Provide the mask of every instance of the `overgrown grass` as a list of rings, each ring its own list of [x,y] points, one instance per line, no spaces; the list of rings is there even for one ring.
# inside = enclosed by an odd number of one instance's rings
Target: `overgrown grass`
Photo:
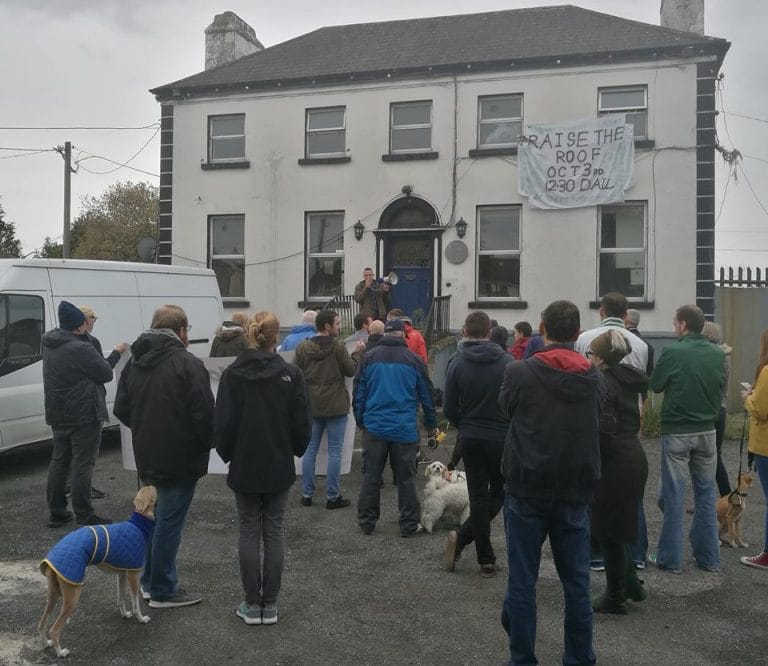
[[[644,408],[641,436],[645,438],[657,438],[661,436],[660,415],[663,399],[663,395],[651,395],[645,403]],[[742,429],[744,425],[744,412],[729,412],[726,416],[726,424],[724,436],[724,440],[740,440],[742,435]],[[745,433],[745,438],[748,434],[749,430],[749,423],[747,422]]]

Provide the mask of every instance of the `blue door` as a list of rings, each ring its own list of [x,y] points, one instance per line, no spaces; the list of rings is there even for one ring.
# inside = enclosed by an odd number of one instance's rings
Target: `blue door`
[[[394,271],[398,276],[398,284],[392,288],[392,308],[399,308],[411,318],[415,327],[420,327],[426,319],[430,308],[433,291],[433,268],[432,264],[433,240],[431,236],[404,234],[389,239],[388,248],[386,253],[385,268],[387,272]]]

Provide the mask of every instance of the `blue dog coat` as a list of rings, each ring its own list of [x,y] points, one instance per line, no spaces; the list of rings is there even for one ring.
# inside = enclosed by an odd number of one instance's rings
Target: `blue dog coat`
[[[154,527],[154,521],[134,511],[128,521],[107,525],[85,526],[71,532],[54,545],[39,567],[44,574],[44,563],[55,571],[61,578],[71,584],[82,585],[85,577],[86,566],[102,564],[118,570],[140,570],[144,562],[146,544]]]

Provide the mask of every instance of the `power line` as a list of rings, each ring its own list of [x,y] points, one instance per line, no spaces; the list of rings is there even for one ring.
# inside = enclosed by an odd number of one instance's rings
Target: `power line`
[[[768,159],[760,158],[758,157],[745,154],[742,154],[743,157],[755,160],[760,162],[767,163],[768,163]]]
[[[141,154],[144,150],[154,139],[158,135],[160,128],[158,127],[151,137],[143,144],[139,150],[132,155],[129,159],[110,170],[100,172],[87,169],[84,166],[83,169],[90,173],[98,175],[105,175],[113,173],[122,168],[128,167],[128,164]],[[81,154],[91,155],[82,159],[75,160],[76,165],[81,166],[81,163],[88,159],[98,158],[85,151],[81,151]]]
[[[10,159],[35,155],[48,152],[55,152],[55,149],[41,149],[37,150],[31,150],[27,152],[18,153],[18,154],[0,157],[0,160]]]
[[[727,112],[723,111],[727,115],[756,121],[766,123],[768,123],[768,119],[765,119],[757,117],[746,115],[731,112]]]
[[[159,123],[156,122],[149,125],[132,127],[128,126],[43,126],[39,127],[29,126],[0,126],[0,130],[15,131],[59,131],[63,130],[70,131],[102,131],[144,130],[159,127]]]
[[[764,213],[768,216],[768,211],[759,198],[754,190],[748,177],[741,164],[737,162],[737,166],[745,180],[756,201]]]

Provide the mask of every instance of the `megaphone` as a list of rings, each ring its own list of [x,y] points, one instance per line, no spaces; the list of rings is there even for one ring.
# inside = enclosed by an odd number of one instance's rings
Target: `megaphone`
[[[382,278],[377,278],[377,283],[384,283],[389,284],[393,286],[397,285],[399,280],[397,274],[392,270],[388,275]]]

